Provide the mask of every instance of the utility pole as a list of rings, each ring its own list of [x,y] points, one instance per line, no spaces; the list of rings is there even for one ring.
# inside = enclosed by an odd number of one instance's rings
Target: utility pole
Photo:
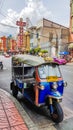
[[[29,22],[29,18],[27,16],[26,21],[26,30],[28,33]]]
[[[70,0],[70,36],[69,41],[72,42],[73,42],[73,0]]]

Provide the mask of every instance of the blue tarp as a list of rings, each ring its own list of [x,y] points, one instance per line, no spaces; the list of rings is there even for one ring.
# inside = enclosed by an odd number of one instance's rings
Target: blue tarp
[[[68,55],[70,53],[66,51],[62,52],[58,53],[61,55]]]

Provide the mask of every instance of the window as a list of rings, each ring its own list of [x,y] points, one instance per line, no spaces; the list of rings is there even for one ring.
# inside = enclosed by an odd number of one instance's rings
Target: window
[[[24,67],[24,78],[33,78],[34,68],[35,67]]]
[[[45,79],[47,76],[54,76],[61,77],[61,72],[60,74],[59,66],[55,64],[49,64],[45,65],[42,65],[38,67],[38,70],[40,78],[44,79],[43,78]]]

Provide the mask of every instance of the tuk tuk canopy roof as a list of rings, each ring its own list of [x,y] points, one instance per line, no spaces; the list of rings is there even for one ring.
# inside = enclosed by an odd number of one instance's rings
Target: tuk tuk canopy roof
[[[45,60],[43,58],[36,56],[23,54],[19,54],[21,55],[16,55],[12,57],[12,60],[15,60],[19,62],[20,64],[21,62],[28,65],[36,66],[40,64],[45,63]]]
[[[45,64],[46,62],[44,59],[44,58],[37,56],[30,55],[22,54],[18,54],[20,55],[16,55],[12,57],[12,61],[17,61],[18,63],[22,63],[33,66],[38,66],[42,64]],[[53,61],[48,61],[48,63],[52,63],[51,62],[53,63]],[[56,62],[56,64],[57,64],[57,63]]]

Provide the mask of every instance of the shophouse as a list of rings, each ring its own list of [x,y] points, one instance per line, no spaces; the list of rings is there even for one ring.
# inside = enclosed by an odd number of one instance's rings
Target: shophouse
[[[67,44],[65,44],[69,42],[69,28],[66,27],[51,21],[43,18],[43,19],[38,22],[36,26],[32,26],[30,29],[30,46],[31,48],[40,47],[43,49],[49,50],[48,51],[48,52],[50,56],[54,56],[58,55],[60,51],[67,51]]]

